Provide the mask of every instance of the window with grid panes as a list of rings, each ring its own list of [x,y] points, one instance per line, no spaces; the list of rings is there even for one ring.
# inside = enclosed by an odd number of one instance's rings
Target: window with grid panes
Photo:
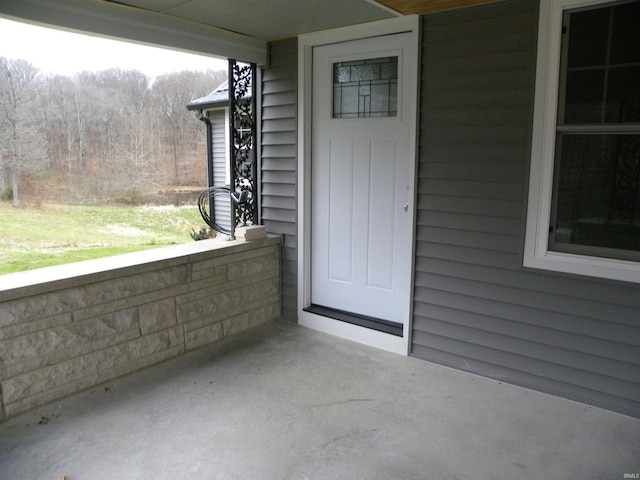
[[[640,2],[634,1],[567,10],[563,13],[560,73],[551,222],[549,232],[549,250],[619,259],[640,260]]]

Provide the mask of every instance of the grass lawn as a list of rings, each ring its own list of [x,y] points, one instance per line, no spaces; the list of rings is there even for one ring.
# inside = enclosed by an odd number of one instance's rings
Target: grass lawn
[[[46,204],[35,207],[12,208],[8,202],[0,202],[0,274],[22,271],[48,266],[113,255],[151,248],[194,241],[190,235],[191,230],[199,230],[205,226],[196,206],[177,207],[173,206],[89,206],[54,204]]]

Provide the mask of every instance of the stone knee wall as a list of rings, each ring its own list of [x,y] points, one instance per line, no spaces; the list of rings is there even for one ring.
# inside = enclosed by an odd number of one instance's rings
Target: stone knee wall
[[[0,291],[0,420],[186,352],[280,316],[280,237],[276,237],[252,242],[219,242],[214,240],[146,252],[141,256],[128,257],[133,264],[84,274],[83,269],[89,262],[63,268],[80,268],[79,275],[7,289],[5,283],[13,278],[20,281],[20,276],[5,276]],[[123,261],[128,256],[114,257],[114,262]],[[148,260],[154,254],[160,258]]]

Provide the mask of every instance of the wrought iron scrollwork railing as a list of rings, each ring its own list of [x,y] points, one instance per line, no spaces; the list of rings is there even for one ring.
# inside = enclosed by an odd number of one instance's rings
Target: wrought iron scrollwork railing
[[[243,226],[256,224],[258,220],[256,183],[257,177],[255,104],[255,76],[256,68],[255,64],[245,64],[229,59],[230,143],[231,183],[232,188],[230,193],[232,200],[232,226]]]

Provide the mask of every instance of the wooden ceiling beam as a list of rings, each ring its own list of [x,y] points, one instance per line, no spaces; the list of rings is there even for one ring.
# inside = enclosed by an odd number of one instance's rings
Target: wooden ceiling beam
[[[379,3],[405,15],[431,13],[439,11],[476,5],[490,2],[495,0],[375,0]]]

